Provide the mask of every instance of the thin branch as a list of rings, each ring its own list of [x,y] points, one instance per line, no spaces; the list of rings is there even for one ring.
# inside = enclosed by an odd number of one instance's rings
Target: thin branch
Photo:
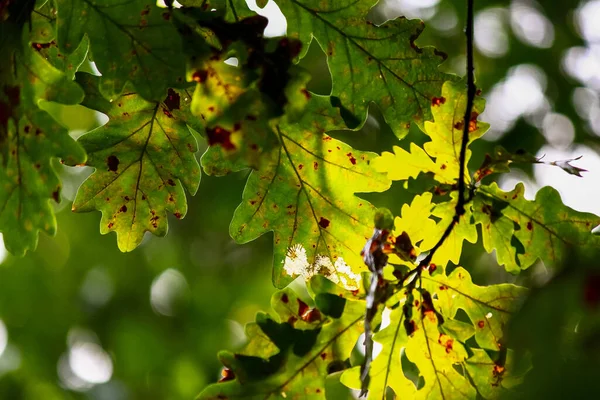
[[[428,254],[417,266],[400,279],[393,291],[394,293],[403,288],[405,282],[410,281],[406,287],[409,292],[416,287],[416,282],[420,280],[423,269],[429,266],[435,254],[451,234],[454,228],[459,222],[461,216],[465,214],[465,205],[472,200],[474,193],[472,188],[467,192],[465,183],[466,153],[469,137],[470,122],[476,90],[474,79],[473,38],[473,6],[474,0],[467,0],[467,24],[466,28],[467,50],[467,102],[464,117],[463,132],[459,159],[458,192],[458,198],[454,215],[451,222],[435,245],[431,248]],[[385,302],[386,298],[382,298],[377,302],[377,284],[383,268],[387,262],[387,257],[375,259],[381,250],[380,243],[375,246],[375,252],[372,248],[372,242],[380,236],[376,230],[372,238],[367,243],[362,253],[365,261],[372,273],[371,284],[367,300],[368,304],[365,322],[365,361],[361,368],[361,374],[362,390],[359,397],[366,395],[369,382],[369,371],[371,360],[372,343],[370,323],[374,315],[378,304]],[[364,257],[369,255],[371,259]]]
[[[463,132],[461,144],[459,163],[458,190],[458,201],[456,207],[456,214],[462,216],[465,212],[465,184],[464,180],[466,165],[466,156],[467,146],[469,139],[469,133],[470,123],[476,89],[474,79],[473,33],[473,6],[474,0],[467,0],[467,24],[466,28],[467,50],[467,103],[464,117]]]

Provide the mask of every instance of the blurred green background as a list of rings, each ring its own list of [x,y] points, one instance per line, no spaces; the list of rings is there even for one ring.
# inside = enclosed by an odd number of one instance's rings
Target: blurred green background
[[[0,247],[0,399],[87,399],[110,400],[141,399],[192,399],[207,384],[219,379],[218,349],[235,349],[244,342],[243,327],[260,309],[268,310],[271,292],[272,235],[241,246],[228,236],[228,224],[239,201],[248,172],[217,178],[204,176],[197,195],[188,199],[189,211],[184,220],[170,219],[166,238],[146,237],[141,247],[129,254],[119,253],[114,235],[99,235],[99,213],[72,214],[69,207],[78,186],[90,171],[85,168],[68,168],[56,163],[64,182],[61,204],[56,207],[59,228],[56,237],[40,236],[38,249],[23,258],[13,258]],[[498,2],[476,1],[475,33],[477,81],[489,103],[482,119],[493,124],[491,133],[473,145],[472,167],[476,167],[498,142],[511,151],[521,148],[550,160],[585,156],[575,164],[591,171],[580,179],[548,166],[523,167],[501,178],[501,188],[510,189],[516,181],[525,181],[530,199],[537,188],[549,184],[558,188],[566,204],[579,210],[600,213],[600,158],[597,153],[600,140],[600,1],[561,0],[540,2],[522,0]],[[559,274],[539,263],[518,277],[507,275],[479,245],[466,245],[462,261],[477,283],[517,282],[534,288],[552,282],[535,293],[510,335],[516,345],[534,352],[535,372],[521,398],[579,398],[569,387],[569,382],[583,394],[592,386],[600,363],[599,322],[600,280],[594,257],[570,262]],[[450,55],[441,68],[464,76],[464,0],[386,0],[376,7],[368,18],[379,23],[399,15],[426,20],[426,30],[416,43],[421,46],[432,45]],[[398,143],[374,106],[362,130],[333,134],[360,149],[380,152],[426,139],[414,126],[406,140]],[[46,104],[48,110],[77,136],[99,124],[103,119],[83,108]],[[332,87],[322,51],[314,44],[301,64],[313,73],[310,90],[326,95]],[[397,184],[384,194],[362,196],[379,206],[388,206],[396,215],[420,188],[414,181],[407,188]],[[274,35],[285,33],[285,22],[272,0],[261,11],[271,19],[266,33]],[[202,149],[207,144],[198,136]]]

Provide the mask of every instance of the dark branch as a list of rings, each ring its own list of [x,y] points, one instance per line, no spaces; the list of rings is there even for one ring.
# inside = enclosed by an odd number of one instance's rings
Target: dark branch
[[[474,79],[473,32],[473,4],[474,0],[467,0],[467,24],[466,28],[467,56],[467,103],[464,117],[463,132],[461,144],[459,163],[458,192],[459,197],[456,207],[456,214],[462,216],[465,212],[465,184],[464,180],[466,165],[466,153],[469,136],[470,123],[476,89]]]
[[[455,227],[459,222],[460,218],[465,212],[465,205],[473,198],[473,191],[467,192],[464,179],[466,167],[466,152],[469,139],[469,130],[471,117],[476,89],[474,81],[473,35],[473,6],[474,0],[467,0],[467,24],[466,28],[467,50],[467,103],[464,118],[463,131],[459,161],[458,192],[458,200],[455,209],[455,213],[451,222],[438,241],[429,252],[427,256],[419,263],[417,267],[409,272],[402,278],[398,284],[400,289],[409,278],[419,276],[424,268],[428,267],[432,260],[436,252],[450,235]],[[410,282],[414,285],[415,279]]]

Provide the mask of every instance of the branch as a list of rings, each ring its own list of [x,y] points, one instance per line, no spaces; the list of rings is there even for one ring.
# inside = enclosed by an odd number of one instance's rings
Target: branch
[[[464,178],[466,166],[466,152],[469,139],[469,131],[474,99],[476,93],[476,89],[474,81],[473,36],[473,6],[474,0],[467,0],[467,24],[466,28],[467,50],[467,103],[464,117],[463,132],[459,159],[458,194],[459,195],[456,207],[456,214],[461,217],[465,212],[464,206],[465,204],[465,185]]]
[[[426,257],[420,261],[416,268],[408,272],[405,276],[400,278],[392,293],[396,292],[404,287],[404,283],[411,278],[407,288],[409,292],[413,289],[424,268],[429,266],[436,252],[444,243],[460,220],[461,216],[465,214],[465,205],[473,198],[473,192],[466,193],[466,187],[464,182],[466,165],[466,153],[469,136],[470,123],[476,89],[474,79],[473,40],[473,6],[474,0],[467,0],[467,24],[466,28],[467,48],[467,103],[464,117],[463,132],[459,160],[458,193],[458,199],[452,220],[438,241],[431,249]],[[386,296],[377,301],[378,282],[383,268],[387,263],[387,257],[376,257],[379,262],[375,262],[375,258],[365,261],[372,273],[370,289],[367,298],[368,303],[365,321],[365,361],[361,367],[361,378],[362,388],[360,397],[366,395],[369,383],[369,372],[372,354],[371,322],[378,305],[385,302]],[[374,256],[383,250],[379,241],[373,251],[372,244],[375,239],[381,239],[377,228],[372,238],[367,243],[362,254]]]

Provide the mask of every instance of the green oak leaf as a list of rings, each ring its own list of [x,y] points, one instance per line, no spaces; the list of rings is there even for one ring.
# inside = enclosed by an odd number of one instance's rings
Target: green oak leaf
[[[415,144],[410,144],[410,152],[394,145],[394,153],[385,152],[375,161],[374,166],[378,171],[388,173],[389,178],[395,180],[406,180],[410,178],[415,178],[421,173],[432,173],[435,180],[443,184],[452,184],[456,183],[459,171],[460,163],[459,159],[464,125],[464,115],[466,107],[466,89],[462,82],[446,82],[443,87],[441,96],[431,106],[434,122],[425,122],[423,131],[432,139],[425,144],[423,149]],[[489,124],[477,120],[478,115],[482,113],[484,108],[484,100],[477,96],[474,102],[473,109],[469,123],[469,138],[468,145],[481,136],[489,129]],[[467,150],[465,162],[468,166],[471,151]],[[470,179],[466,175],[465,179]]]
[[[73,53],[66,55],[60,52],[56,40],[56,9],[50,0],[32,14],[32,30],[31,35],[32,47],[37,51],[56,68],[62,71],[70,80],[74,79],[75,74],[87,57],[89,45],[89,39],[85,37]]]
[[[365,302],[354,298],[351,293],[338,288],[329,292],[318,291],[316,294],[337,303],[337,299],[341,299],[340,313],[338,317],[327,316],[317,308],[312,308],[297,297],[290,288],[274,293],[272,303],[278,313],[275,317],[260,312],[255,321],[246,332],[256,335],[248,337],[248,344],[240,353],[221,352],[218,357],[231,374],[232,379],[208,386],[197,398],[202,400],[230,398],[245,399],[262,399],[266,398],[281,399],[299,398],[326,399],[325,380],[331,365],[342,365],[349,357],[363,329]],[[317,283],[327,279],[322,276],[312,277],[320,288],[330,286]],[[338,290],[342,290],[343,295],[337,294]],[[272,344],[266,344],[267,337]],[[273,349],[273,345],[278,349],[277,353]]]
[[[192,101],[192,113],[205,121],[204,133],[211,148],[220,147],[212,153],[228,157],[233,164],[238,163],[256,169],[260,167],[262,153],[267,152],[277,145],[277,135],[273,132],[270,122],[286,113],[288,120],[299,118],[311,95],[304,89],[310,77],[305,71],[291,63],[301,47],[299,42],[287,38],[264,39],[263,32],[268,20],[258,15],[238,22],[229,22],[216,18],[207,20],[206,13],[183,9],[184,12],[176,14],[181,24],[200,36],[205,35],[208,28],[214,36],[209,46],[204,39],[197,38],[196,42],[204,43],[195,47],[196,53],[192,55],[188,68],[187,80],[197,82]],[[206,168],[206,172],[221,175],[229,172],[221,169]],[[236,65],[229,65],[227,60],[236,59]]]
[[[261,167],[250,174],[243,195],[242,202],[235,212],[230,227],[230,233],[237,242],[244,243],[252,240],[267,232],[274,231],[274,262],[273,279],[276,287],[283,287],[299,274],[308,277],[316,273],[332,274],[332,279],[338,279],[348,287],[356,288],[359,277],[357,273],[366,268],[359,253],[365,242],[372,234],[375,208],[368,202],[357,197],[355,193],[385,191],[391,183],[383,176],[372,171],[369,164],[377,154],[358,151],[326,134],[330,130],[342,128],[343,123],[336,108],[330,106],[328,97],[313,95],[301,120],[290,122],[285,117],[279,122],[273,122],[273,130],[279,135],[279,146],[262,155]],[[207,168],[207,159],[203,158],[203,167]]]
[[[591,247],[600,245],[600,239],[590,232],[600,224],[600,217],[590,213],[578,212],[564,205],[558,192],[553,187],[544,187],[538,191],[534,202],[524,198],[525,186],[521,182],[510,192],[504,192],[493,182],[490,186],[483,185],[477,190],[477,195],[496,202],[501,205],[501,213],[513,223],[512,231],[514,236],[521,244],[524,249],[522,253],[517,253],[517,261],[520,269],[526,269],[539,259],[549,266],[556,265],[563,261],[569,247]],[[506,245],[499,242],[506,240],[511,233],[511,229],[506,223],[502,225],[492,225],[493,232],[490,236],[490,247],[498,248]],[[479,213],[479,221],[483,220],[484,216]]]
[[[60,51],[67,55],[77,50],[85,34],[89,38],[91,51],[95,63],[102,75],[100,90],[106,97],[114,99],[121,93],[127,81],[132,82],[137,93],[148,100],[161,101],[167,87],[177,83],[182,84],[185,73],[185,64],[180,37],[170,21],[170,11],[157,7],[155,0],[56,0],[57,10],[57,41]]]
[[[503,363],[493,360],[485,350],[474,348],[470,350],[474,353],[465,363],[465,367],[481,396],[487,399],[497,399],[504,395],[510,395],[510,389],[522,383],[525,375],[531,368],[531,356],[526,354],[526,359],[515,362],[514,352],[510,349],[507,350],[506,358]]]
[[[515,371],[512,361],[512,351],[508,348],[508,356],[504,364],[494,363],[483,349],[500,350],[498,343],[502,343],[503,330],[511,315],[518,310],[526,292],[525,288],[505,284],[482,287],[473,284],[467,271],[458,266],[448,277],[445,273],[423,274],[420,287],[410,295],[401,292],[394,298],[401,303],[390,312],[390,324],[374,335],[374,340],[382,345],[382,350],[371,364],[368,399],[386,399],[386,389],[390,388],[398,398],[423,399],[476,399],[478,393],[487,398],[495,398],[490,395],[498,392],[496,385],[505,378],[504,387],[509,388],[519,383],[525,371]],[[360,388],[360,366],[347,370],[342,377],[342,382],[350,388]],[[470,319],[469,323],[456,319],[458,308],[465,310]],[[474,378],[472,371],[477,368],[486,369],[482,377]],[[488,363],[496,366],[496,379],[490,379],[491,370]],[[468,340],[473,336],[478,347],[473,347]],[[407,361],[413,362],[412,368]]]
[[[422,126],[425,120],[431,120],[430,106],[440,94],[444,81],[456,79],[452,76],[439,72],[438,66],[446,56],[431,47],[418,48],[414,42],[423,30],[423,22],[400,17],[377,26],[365,18],[377,0],[342,0],[334,2],[325,2],[318,0],[283,0],[277,2],[287,20],[287,32],[290,37],[300,39],[304,46],[303,56],[314,36],[326,55],[333,80],[332,95],[337,97],[345,108],[361,121],[365,121],[369,104],[373,102],[379,106],[391,128],[400,139],[407,134],[411,120]]]
[[[15,21],[11,15],[0,24],[0,52],[12,67],[0,69],[0,231],[4,232],[5,247],[16,256],[36,248],[39,230],[52,235],[56,232],[56,221],[51,203],[51,199],[59,203],[61,186],[58,176],[52,164],[52,159],[59,158],[71,163],[85,162],[85,152],[51,116],[37,106],[42,101],[53,101],[65,104],[78,104],[84,97],[80,87],[67,76],[53,66],[32,48],[31,42],[38,38],[38,31],[29,32],[29,24],[23,21]],[[27,19],[29,14],[25,12],[18,12],[19,17]],[[28,5],[23,1],[23,8]]]
[[[456,265],[459,263],[463,244],[465,240],[471,243],[476,243],[478,236],[477,229],[475,225],[471,223],[472,212],[470,206],[466,206],[464,215],[460,216],[458,224],[455,225],[450,235],[446,238],[441,246],[435,253],[431,261],[436,265],[441,266],[445,266],[450,261]],[[431,214],[441,220],[437,222],[435,231],[429,231],[429,235],[424,239],[420,247],[421,251],[429,250],[434,247],[445,231],[452,222],[455,215],[455,209],[457,202],[457,192],[451,193],[451,201],[437,204]]]
[[[480,348],[499,351],[502,347],[501,338],[511,315],[517,311],[527,292],[525,288],[509,284],[504,284],[485,286],[479,286],[472,283],[469,273],[463,267],[456,267],[448,277],[443,274],[435,274],[431,277],[424,273],[422,277],[424,287],[432,293],[437,293],[438,301],[433,303],[444,317],[455,318],[458,309],[463,309],[469,317],[475,329],[475,339]]]
[[[196,128],[197,120],[190,113],[191,93],[185,90],[169,89],[162,102],[148,102],[136,93],[128,92],[110,102],[103,98],[98,89],[100,78],[87,74],[78,74],[77,79],[85,89],[86,95],[83,105],[104,113],[109,117],[108,123],[82,136],[79,141],[89,154],[87,166],[95,167],[95,172],[80,186],[73,204],[73,210],[80,213],[99,209],[102,213],[100,233],[116,232],[120,251],[130,251],[139,245],[146,230],[161,237],[167,233],[167,211],[179,218],[185,217],[187,206],[184,188],[194,195],[200,182],[200,170],[194,154],[198,150],[196,142],[187,124]]]

